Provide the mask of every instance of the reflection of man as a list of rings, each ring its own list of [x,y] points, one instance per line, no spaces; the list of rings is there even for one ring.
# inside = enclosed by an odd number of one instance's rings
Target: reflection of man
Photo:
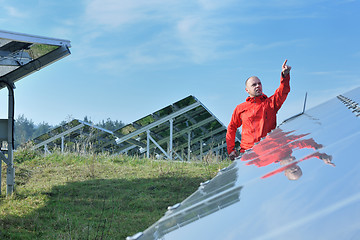
[[[298,165],[294,165],[294,166],[286,168],[284,171],[285,176],[290,180],[295,180],[299,179],[302,175],[302,171],[300,167]]]
[[[331,162],[332,160],[332,156],[325,153],[322,153],[316,152],[312,154],[301,159],[302,160],[295,161],[290,164],[271,172],[263,176],[262,178],[267,178],[281,172],[284,172],[285,176],[290,180],[295,180],[299,179],[302,175],[302,171],[300,167],[297,164],[300,162],[313,158],[317,158],[323,161],[324,163],[332,166],[335,167],[335,164]],[[280,164],[283,165],[288,164],[281,161],[280,160]]]
[[[260,79],[255,76],[248,78],[245,83],[246,88],[245,89],[249,96],[244,103],[239,104],[235,109],[228,127],[226,137],[227,145],[227,149],[230,159],[234,160],[239,154],[235,148],[235,137],[237,129],[242,125],[242,137],[240,147],[241,147],[240,152],[242,152],[253,147],[254,143],[257,142],[268,133],[276,127],[276,115],[290,91],[290,74],[291,66],[286,65],[287,61],[286,59],[282,66],[281,80],[279,87],[272,96],[268,98],[262,91],[262,85]]]
[[[256,148],[253,149],[254,154],[249,155],[259,155],[247,163],[248,166],[252,164],[256,165],[260,167],[266,166],[272,163],[286,164],[296,159],[292,155],[293,149],[302,149],[307,148],[316,150],[322,147],[322,145],[315,142],[313,138],[307,139],[298,139],[302,136],[306,136],[307,134],[303,135],[292,135],[288,138],[293,139],[295,141],[288,142],[287,137],[281,139],[277,138],[275,140],[277,144],[275,144],[272,150],[267,149],[266,151],[262,151],[263,149],[262,144],[256,145]],[[244,161],[250,160],[246,154],[242,159]],[[283,143],[287,141],[288,143]]]
[[[323,147],[322,145],[315,142],[313,138],[303,139],[309,134],[302,134],[296,135],[291,132],[284,132],[278,128],[269,135],[260,143],[253,147],[252,151],[242,156],[241,160],[248,161],[245,165],[254,165],[261,167],[274,163],[278,163],[285,166],[269,174],[265,175],[267,177],[283,171],[289,180],[296,180],[302,176],[302,169],[297,165],[297,163],[314,157],[324,161],[324,163],[335,166],[331,161],[332,157],[324,153],[316,152],[296,162],[295,158],[292,154],[294,149],[304,149],[304,148],[317,150]]]

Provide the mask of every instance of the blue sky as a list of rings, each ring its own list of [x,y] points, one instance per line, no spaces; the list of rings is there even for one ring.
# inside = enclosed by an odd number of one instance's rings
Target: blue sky
[[[15,115],[23,114],[36,123],[45,122],[55,125],[66,119],[89,117],[95,122],[109,118],[129,123],[187,96],[194,95],[227,126],[235,106],[245,100],[244,82],[249,76],[256,75],[262,80],[264,93],[270,97],[278,86],[282,62],[286,59],[291,67],[291,91],[278,116],[278,123],[301,111],[305,93],[308,92],[308,108],[360,85],[360,14],[360,4],[358,0],[292,0],[288,1],[272,0],[263,1],[255,0],[191,0],[101,0],[55,1],[51,0],[31,1],[18,0],[6,1],[0,0],[0,30],[71,40],[71,55],[17,82]],[[1,101],[7,101],[7,90],[1,90]],[[6,108],[1,108],[0,117],[6,116]]]

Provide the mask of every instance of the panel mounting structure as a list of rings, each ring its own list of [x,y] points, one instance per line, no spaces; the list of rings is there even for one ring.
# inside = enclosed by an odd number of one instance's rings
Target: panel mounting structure
[[[116,141],[119,147],[119,152],[131,155],[136,155],[149,157],[162,158],[173,160],[189,161],[193,158],[200,158],[210,152],[215,153],[217,156],[226,155],[226,144],[225,140],[226,132],[226,127],[194,96],[191,95],[166,107],[144,117],[113,132],[118,138]]]
[[[66,40],[23,34],[0,30],[0,89],[7,88],[9,92],[8,109],[8,119],[4,119],[0,121],[1,127],[0,139],[3,143],[0,152],[0,169],[3,160],[7,165],[7,195],[11,194],[14,190],[15,180],[15,173],[13,161],[14,135],[14,93],[15,83],[26,76],[33,73],[58,60],[70,54],[70,41]],[[1,180],[1,170],[0,172],[0,182]]]
[[[60,148],[61,152],[64,152],[65,148],[69,149],[71,151],[77,151],[108,152],[112,152],[116,151],[117,145],[115,141],[116,138],[112,131],[105,129],[83,121],[77,119],[73,119],[73,120],[60,126],[56,127],[45,133],[31,140],[34,144],[33,149],[38,149],[43,148],[46,153],[51,153],[51,151],[55,149]],[[99,146],[106,146],[100,148]]]

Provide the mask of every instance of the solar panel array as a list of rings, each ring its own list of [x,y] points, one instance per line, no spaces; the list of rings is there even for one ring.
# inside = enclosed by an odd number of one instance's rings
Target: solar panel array
[[[198,158],[210,152],[216,154],[220,157],[226,155],[226,145],[225,141],[226,127],[199,101],[193,96],[189,96],[114,131],[102,129],[95,126],[76,119],[64,125],[58,127],[34,139],[35,148],[45,147],[47,149],[61,146],[61,148],[74,146],[82,141],[87,142],[92,145],[92,150],[96,152],[107,152],[140,156],[180,160],[190,160],[195,157]]]
[[[113,152],[116,147],[115,137],[111,131],[107,130],[86,122],[76,119],[54,128],[47,132],[31,140],[34,144],[34,149],[36,149],[44,147],[46,152],[50,152],[56,149],[61,149],[62,153],[64,150],[73,151],[92,151],[96,152],[100,150],[98,147],[100,145],[105,145],[105,143],[109,143],[106,148],[101,149],[101,150]]]
[[[193,96],[189,96],[140,119],[113,132],[118,137],[117,141],[120,152],[140,155],[146,153],[147,156],[152,155],[156,157],[183,160],[190,160],[194,157],[198,157],[211,151],[221,155],[225,153],[224,151],[226,146],[225,140],[226,128],[200,101]]]

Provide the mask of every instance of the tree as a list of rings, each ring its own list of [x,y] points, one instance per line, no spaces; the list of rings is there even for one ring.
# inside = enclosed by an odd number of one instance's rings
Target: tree
[[[111,131],[116,130],[124,126],[125,125],[122,121],[118,121],[118,120],[113,121],[109,118],[108,117],[106,121],[103,120],[101,121],[97,124],[96,125],[103,128]]]
[[[32,136],[34,138],[39,136],[49,131],[52,127],[52,126],[47,123],[43,121],[44,122],[39,123],[35,128]]]
[[[24,143],[30,139],[33,135],[35,129],[35,125],[33,121],[31,120],[29,120],[22,114],[15,119],[14,129],[15,147]]]

